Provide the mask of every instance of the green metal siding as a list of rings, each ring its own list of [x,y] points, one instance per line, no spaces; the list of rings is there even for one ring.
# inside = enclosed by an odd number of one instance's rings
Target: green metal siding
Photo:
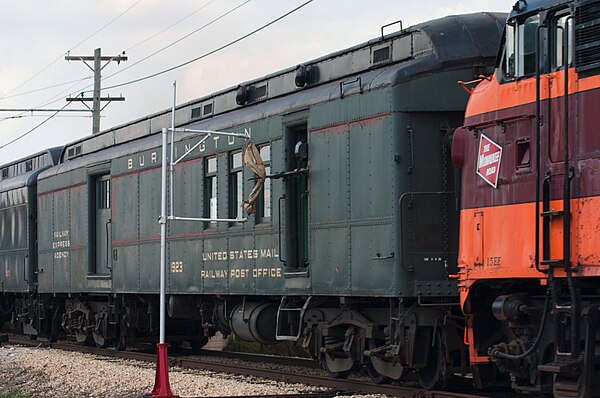
[[[31,262],[29,256],[29,241],[28,237],[29,213],[28,208],[29,204],[28,197],[28,188],[24,187],[3,192],[0,192],[0,291],[5,292],[27,292],[29,287],[28,281],[31,277],[26,275],[28,268],[27,261]]]

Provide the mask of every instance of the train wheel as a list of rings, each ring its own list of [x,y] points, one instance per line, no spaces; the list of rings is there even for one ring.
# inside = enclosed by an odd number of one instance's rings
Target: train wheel
[[[557,375],[554,380],[553,389],[553,394],[554,398],[579,398],[581,395],[583,376],[575,377],[561,376]]]
[[[446,347],[444,343],[440,332],[436,331],[433,337],[434,339],[433,346],[429,347],[429,352],[426,366],[418,371],[418,380],[421,387],[430,390],[444,388],[451,374],[446,358]]]
[[[78,343],[85,346],[86,345],[88,345],[88,337],[86,334],[78,332],[75,332],[75,338],[77,342]]]
[[[372,382],[376,384],[388,384],[390,383],[392,379],[386,376],[381,374],[375,369],[371,360],[369,360],[366,365],[366,367],[367,373]]]
[[[95,343],[98,348],[102,348],[106,347],[107,340],[104,335],[103,335],[100,333],[93,331],[95,332],[92,332],[93,339]]]
[[[118,326],[117,326],[114,339],[112,340],[112,344],[113,348],[117,351],[125,350],[128,344],[127,327],[124,319],[121,319]]]
[[[333,358],[330,354],[324,353],[321,358],[321,366],[325,371],[329,377],[336,379],[346,379],[348,376],[353,365],[353,361],[352,358]],[[346,370],[337,370],[341,368],[340,367]]]
[[[127,345],[125,340],[125,336],[119,333],[119,335],[114,338],[112,342],[112,345],[115,351],[121,351],[125,349]]]
[[[387,360],[381,357],[376,356],[372,356],[367,360],[366,367],[367,373],[370,379],[376,384],[386,384],[390,383],[394,380],[399,380],[403,376],[404,370],[403,366],[399,362],[395,362],[392,360]],[[377,347],[377,343],[374,340],[370,339],[368,343],[369,350],[373,350]]]

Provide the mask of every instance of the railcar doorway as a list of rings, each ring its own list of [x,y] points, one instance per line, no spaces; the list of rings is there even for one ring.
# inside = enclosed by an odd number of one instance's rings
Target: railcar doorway
[[[288,270],[302,270],[308,266],[309,258],[309,234],[308,230],[309,214],[309,189],[308,176],[309,154],[307,136],[307,124],[303,124],[286,128],[285,141],[285,167],[287,176],[284,178],[285,196],[285,236],[286,248],[284,260]]]
[[[94,181],[90,184],[92,192],[90,192],[92,214],[90,218],[90,264],[88,272],[90,275],[101,276],[110,276],[112,260],[111,251],[112,236],[111,201],[111,179],[109,174],[92,177]]]

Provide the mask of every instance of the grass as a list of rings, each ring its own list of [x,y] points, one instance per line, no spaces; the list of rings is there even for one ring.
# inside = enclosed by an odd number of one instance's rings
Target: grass
[[[7,321],[0,325],[0,331],[9,332],[16,330],[13,324]],[[0,398],[2,398],[1,396]]]
[[[0,392],[0,398],[28,398],[28,396],[26,395],[10,391],[8,393],[4,393]]]

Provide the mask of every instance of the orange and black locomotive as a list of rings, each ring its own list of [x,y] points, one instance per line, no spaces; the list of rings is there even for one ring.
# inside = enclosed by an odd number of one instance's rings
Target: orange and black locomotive
[[[481,385],[493,382],[498,371],[509,374],[513,388],[524,393],[553,392],[555,397],[592,396],[598,374],[597,330],[600,319],[600,259],[598,247],[600,240],[600,135],[598,131],[598,108],[600,101],[600,1],[518,1],[509,15],[495,73],[482,81],[473,91],[466,112],[465,125],[454,133],[453,161],[462,171],[462,206],[460,218],[459,281],[461,305],[466,316],[465,341],[469,346],[475,381]]]

